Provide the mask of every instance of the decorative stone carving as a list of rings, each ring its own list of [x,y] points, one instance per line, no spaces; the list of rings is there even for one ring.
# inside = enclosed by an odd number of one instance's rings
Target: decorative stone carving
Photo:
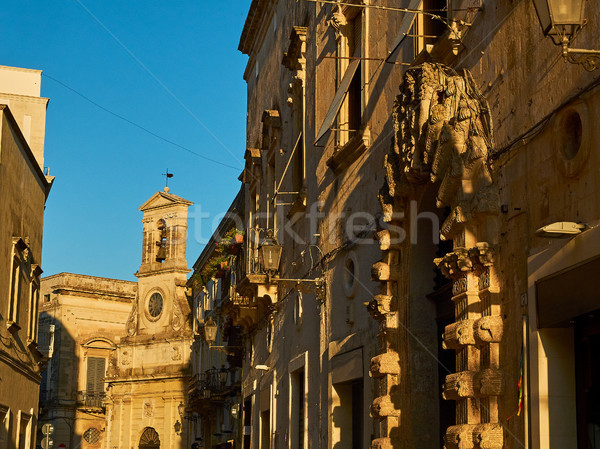
[[[466,424],[448,427],[444,439],[445,449],[469,449],[474,448],[473,431],[475,426]]]
[[[392,297],[388,295],[376,295],[367,305],[367,309],[372,316],[379,321],[383,320],[386,315],[390,313],[390,305]]]
[[[473,439],[480,449],[503,449],[503,427],[499,424],[491,424],[486,424],[476,425],[473,430]]]
[[[495,250],[493,246],[486,242],[477,242],[475,247],[469,249],[469,255],[474,265],[481,265],[486,267],[492,265],[494,262],[495,254]]]
[[[126,331],[128,336],[133,336],[137,333],[138,318],[138,314],[137,305],[138,299],[137,294],[133,304],[132,309],[126,323]]]
[[[463,274],[455,280],[452,284],[452,292],[453,296],[456,296],[463,293],[467,291],[468,287],[468,282],[467,278],[465,274]]]
[[[461,398],[474,397],[476,396],[475,387],[475,379],[476,373],[471,371],[462,371],[464,372],[453,373],[446,376],[446,381],[443,386],[443,397],[447,400],[457,400]]]
[[[371,270],[371,276],[373,280],[378,281],[382,281],[397,280],[397,277],[400,270],[398,266],[392,266],[382,261],[374,263]]]
[[[342,30],[348,23],[340,5],[338,5],[333,8],[331,13],[327,19],[327,24],[334,29],[336,40],[339,40],[343,34]]]
[[[501,316],[493,315],[495,316],[484,316],[476,321],[474,327],[474,335],[477,345],[480,346],[490,343],[496,343],[501,341],[503,334],[504,323]]]
[[[443,386],[443,397],[447,400],[458,400],[462,398],[469,398],[495,396],[502,394],[504,387],[504,376],[502,370],[485,369],[478,372],[470,371],[466,371],[450,374],[446,377],[446,381]]]
[[[176,298],[173,302],[173,314],[172,318],[171,323],[173,330],[178,331],[183,327],[184,321],[184,317],[181,308],[177,299]]]
[[[125,366],[129,366],[131,363],[131,355],[129,351],[125,350],[123,350],[120,355],[120,361],[121,365]]]
[[[401,92],[394,105],[393,118],[395,133],[393,154],[386,158],[387,186],[391,196],[408,196],[410,185],[440,181],[440,186],[437,195],[437,207],[451,207],[451,213],[442,227],[442,236],[451,239],[457,224],[465,223],[475,213],[496,213],[497,205],[496,195],[492,188],[489,155],[494,146],[490,113],[486,100],[479,92],[468,70],[457,71],[438,64],[425,63],[419,66],[408,69],[404,76]]]
[[[390,416],[400,416],[400,410],[396,408],[389,395],[379,397],[375,398],[371,406],[371,413],[374,418],[384,418]]]
[[[473,265],[472,261],[469,257],[469,252],[466,248],[454,248],[454,251],[448,253],[442,257],[434,259],[434,263],[447,278],[452,279],[456,279],[464,273],[470,271]]]
[[[502,338],[504,325],[501,316],[485,316],[476,320],[462,320],[446,326],[443,336],[443,348],[457,350],[461,349],[467,345],[483,346],[490,343],[496,343],[500,342]]]
[[[143,414],[144,418],[150,418],[154,416],[154,405],[152,400],[146,399],[143,404]]]
[[[380,250],[384,251],[389,249],[390,248],[391,240],[390,232],[388,230],[384,229],[383,230],[376,231],[375,236],[380,246]]]
[[[171,348],[171,359],[174,361],[178,361],[182,359],[182,356],[181,351],[177,346],[176,348],[175,346]]]
[[[481,273],[479,277],[479,290],[484,290],[489,288],[490,286],[490,272],[488,267],[485,267],[483,271]]]
[[[456,350],[460,349],[466,345],[475,345],[474,327],[475,323],[474,320],[462,320],[446,326],[443,336],[443,349],[452,349]]]
[[[295,107],[300,98],[306,77],[306,43],[307,27],[293,26],[290,38],[290,43],[287,51],[285,52],[282,64],[292,72],[292,80],[288,88],[288,97],[287,102],[290,107]]]
[[[479,372],[476,377],[477,385],[479,392],[479,396],[483,397],[492,396],[497,396],[501,395],[504,389],[504,380],[503,371],[491,369],[487,368]]]
[[[374,357],[371,360],[370,368],[372,376],[376,378],[382,377],[386,375],[396,375],[400,374],[399,358],[397,354],[392,352],[388,352],[381,354]]]

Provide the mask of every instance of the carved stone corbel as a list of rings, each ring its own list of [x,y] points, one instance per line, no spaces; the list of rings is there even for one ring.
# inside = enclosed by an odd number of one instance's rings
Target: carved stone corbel
[[[386,375],[400,375],[400,370],[399,359],[398,354],[391,352],[387,352],[376,356],[371,359],[370,369],[372,377],[379,378],[383,377]]]
[[[390,307],[392,296],[386,295],[376,295],[370,302],[366,304],[368,310],[374,319],[380,321],[384,320],[386,315],[390,313]]]
[[[392,400],[390,395],[386,395],[379,397],[375,398],[372,404],[371,409],[371,413],[374,418],[380,418],[380,419],[391,416],[396,417],[400,416],[400,410],[396,408]]]

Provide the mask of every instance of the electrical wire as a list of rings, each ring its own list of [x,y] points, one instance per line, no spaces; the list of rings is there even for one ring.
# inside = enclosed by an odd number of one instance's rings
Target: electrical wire
[[[241,168],[221,162],[198,153],[188,148],[161,136],[121,115],[112,111],[96,102],[80,92],[55,78],[42,72],[42,76],[43,76],[51,80],[77,95],[92,104],[98,108],[119,119],[147,133],[160,140],[185,151],[209,162],[239,171]]]
[[[501,148],[495,151],[491,156],[491,160],[497,160],[499,157],[515,148],[517,148],[526,144],[541,133],[546,128],[549,123],[551,118],[560,110],[586,93],[592,90],[600,85],[600,77],[597,77],[580,91],[573,95],[556,107],[526,131]]]

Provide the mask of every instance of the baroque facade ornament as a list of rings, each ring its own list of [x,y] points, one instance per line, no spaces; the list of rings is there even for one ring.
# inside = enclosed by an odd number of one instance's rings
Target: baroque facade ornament
[[[384,212],[395,197],[407,196],[415,185],[440,182],[436,198],[437,207],[451,207],[451,213],[442,226],[442,236],[449,240],[456,231],[456,225],[467,222],[475,213],[496,213],[498,203],[492,180],[489,157],[494,145],[490,112],[486,101],[479,92],[468,70],[457,71],[438,64],[426,63],[419,66],[408,69],[394,106],[393,119],[395,133],[393,152],[387,155],[385,163],[386,173],[386,185],[380,197]]]
[[[133,336],[137,333],[138,316],[137,305],[138,299],[137,294],[133,304],[132,309],[128,318],[126,325],[127,336]]]

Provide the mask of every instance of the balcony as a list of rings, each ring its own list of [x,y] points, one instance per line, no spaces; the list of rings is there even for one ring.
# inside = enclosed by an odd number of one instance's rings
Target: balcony
[[[236,292],[243,297],[256,298],[261,298],[268,296],[274,301],[278,289],[274,283],[269,283],[269,279],[267,275],[262,272],[259,262],[258,256],[259,230],[255,229],[247,229],[246,233],[247,237],[242,248],[235,261],[235,266],[231,268],[236,280],[234,284]]]
[[[78,407],[83,408],[94,410],[104,410],[105,408],[106,392],[92,391],[85,390],[83,391],[77,391],[77,403]]]
[[[202,414],[203,412],[208,413],[214,411],[214,405],[223,402],[227,397],[235,395],[239,393],[239,384],[232,384],[229,380],[229,370],[223,369],[212,368],[192,377],[188,385],[188,391],[191,407],[196,411]]]

